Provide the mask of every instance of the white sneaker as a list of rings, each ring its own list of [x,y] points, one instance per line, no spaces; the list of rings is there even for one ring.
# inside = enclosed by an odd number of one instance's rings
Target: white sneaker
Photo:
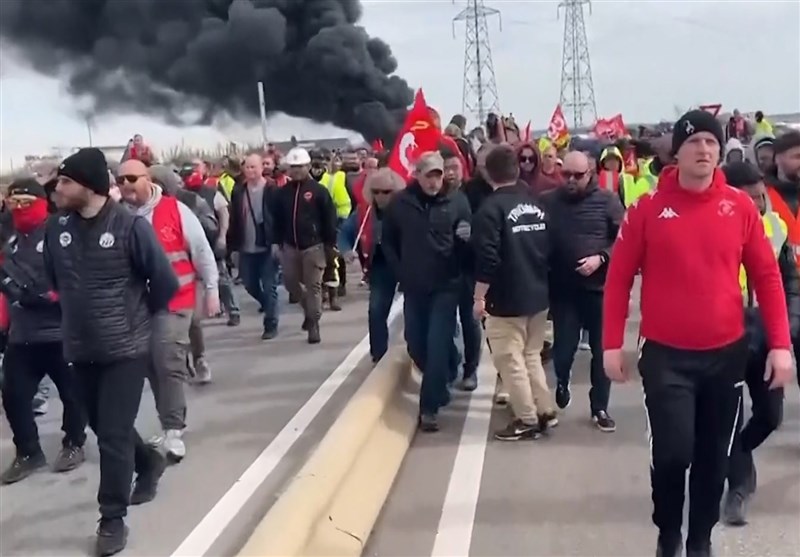
[[[183,459],[186,453],[186,448],[182,438],[183,430],[167,430],[164,435],[163,442],[163,447],[166,453],[167,457],[177,462]]]
[[[196,360],[194,365],[195,373],[194,381],[198,384],[206,384],[211,383],[212,380],[210,368],[205,358],[201,357]]]
[[[591,347],[589,343],[587,342],[580,342],[578,346],[579,350],[583,351],[587,351],[591,350]]]

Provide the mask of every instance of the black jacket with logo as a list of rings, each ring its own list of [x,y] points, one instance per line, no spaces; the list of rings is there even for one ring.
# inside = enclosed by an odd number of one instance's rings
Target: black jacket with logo
[[[486,298],[486,310],[491,315],[499,317],[511,317],[532,316],[549,308],[548,270],[551,249],[547,215],[525,184],[518,185],[499,188],[486,198],[473,220],[472,242],[476,264],[475,269],[476,281],[490,285]]]
[[[382,227],[382,247],[383,253],[399,281],[404,293],[424,295],[443,290],[453,290],[459,287],[470,246],[456,237],[455,230],[460,221],[471,222],[471,212],[466,197],[457,191],[441,191],[437,196],[429,196],[423,192],[418,182],[413,182],[404,191],[397,192],[386,209]]]
[[[581,195],[573,196],[563,187],[545,192],[540,199],[549,216],[551,240],[553,244],[551,263],[551,292],[553,296],[568,295],[576,290],[603,291],[611,250],[624,215],[624,209],[617,195],[606,190],[602,190],[593,181]],[[600,255],[605,261],[593,274],[586,277],[577,272],[578,260],[593,255]]]
[[[275,189],[272,211],[274,230],[274,239],[272,243],[289,246],[302,250],[321,244],[331,249],[337,245],[337,219],[336,210],[329,192],[324,186],[309,177],[304,182],[290,181],[285,186]]]
[[[173,269],[150,224],[142,217],[136,216],[116,202],[109,200],[95,217],[86,220],[74,212],[57,213],[48,220],[45,235],[44,252],[45,266],[49,279],[58,293],[62,311],[63,344],[65,359],[70,362],[89,363],[105,363],[142,356],[150,350],[150,315],[165,309],[178,288],[178,281]]]
[[[8,299],[10,324],[9,335],[9,344],[32,344],[61,342],[61,312],[59,304],[51,295],[53,289],[46,275],[43,253],[44,247],[45,225],[43,224],[27,234],[17,233],[10,237],[3,249],[2,271],[4,286],[7,281],[14,283],[3,289]]]

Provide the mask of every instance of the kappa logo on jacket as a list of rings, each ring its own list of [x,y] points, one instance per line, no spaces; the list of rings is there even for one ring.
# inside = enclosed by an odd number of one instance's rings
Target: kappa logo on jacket
[[[665,207],[658,216],[658,218],[663,219],[671,219],[679,217],[679,214],[670,207]]]

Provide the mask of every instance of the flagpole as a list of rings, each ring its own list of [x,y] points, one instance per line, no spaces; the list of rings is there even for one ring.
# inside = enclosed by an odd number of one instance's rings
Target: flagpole
[[[356,249],[360,240],[362,236],[367,222],[369,218],[372,206],[370,204],[367,209],[365,216],[360,226],[353,248],[353,253],[356,253]]]

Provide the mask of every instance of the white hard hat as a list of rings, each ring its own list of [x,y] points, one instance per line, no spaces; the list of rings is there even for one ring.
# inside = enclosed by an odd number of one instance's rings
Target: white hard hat
[[[285,163],[290,166],[298,166],[309,165],[311,162],[311,158],[307,150],[299,147],[295,147],[290,150],[287,154],[284,160]]]

